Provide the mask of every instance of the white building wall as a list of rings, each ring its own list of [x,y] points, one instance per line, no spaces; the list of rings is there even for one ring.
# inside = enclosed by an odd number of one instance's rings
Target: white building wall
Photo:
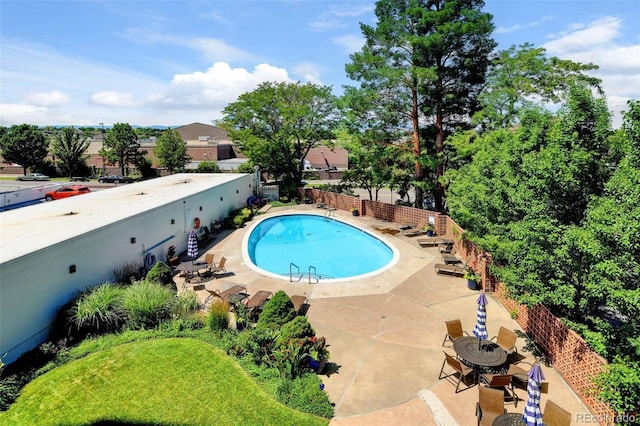
[[[209,225],[212,221],[226,217],[232,210],[246,206],[246,201],[253,193],[253,176],[235,174],[233,180],[222,183],[213,182],[211,187],[194,194],[181,197],[178,189],[170,202],[141,211],[127,204],[143,201],[123,201],[119,204],[110,203],[108,209],[130,209],[136,213],[99,227],[62,240],[52,245],[12,258],[6,255],[10,246],[3,241],[2,262],[0,266],[0,354],[6,353],[5,362],[10,363],[23,353],[35,347],[46,339],[52,319],[59,309],[81,291],[114,278],[114,270],[128,263],[136,263],[143,267],[146,253],[153,253],[157,260],[166,260],[167,247],[174,244],[178,254],[186,250],[187,238],[196,217],[200,218],[202,225]],[[92,193],[65,200],[59,200],[48,204],[72,207],[74,199],[79,202],[88,202]],[[26,222],[32,214],[37,221],[39,205],[23,209]],[[1,217],[3,238],[11,223],[5,225]],[[95,208],[104,209],[106,204],[95,201]],[[75,272],[70,272],[71,265],[75,265]],[[38,226],[46,226],[46,223],[38,222]],[[133,189],[136,184],[126,186]],[[117,191],[118,188],[103,191]]]

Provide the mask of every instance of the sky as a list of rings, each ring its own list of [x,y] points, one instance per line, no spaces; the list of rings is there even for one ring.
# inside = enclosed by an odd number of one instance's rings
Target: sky
[[[178,126],[196,122],[210,124],[221,118],[224,107],[265,81],[311,82],[332,87],[334,94],[341,95],[344,85],[358,85],[346,77],[345,64],[350,62],[349,55],[360,50],[363,44],[360,23],[376,26],[375,1],[353,0],[330,1],[326,0],[183,0],[179,1],[99,0],[54,1],[0,0],[0,127],[19,124],[93,126],[127,123],[137,126]],[[615,128],[621,124],[620,114],[629,99],[640,99],[640,0],[485,0],[484,12],[492,13],[498,50],[525,43],[545,48],[550,55],[579,62],[597,64],[601,68],[591,74],[601,79]]]

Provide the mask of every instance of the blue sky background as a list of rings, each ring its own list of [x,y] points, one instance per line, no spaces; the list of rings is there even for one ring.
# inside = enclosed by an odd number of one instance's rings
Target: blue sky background
[[[0,126],[26,123],[40,125],[109,125],[120,122],[143,126],[160,125],[175,126],[197,122],[208,123],[221,117],[221,110],[241,94],[253,90],[262,81],[308,81],[333,86],[336,94],[342,94],[342,85],[351,84],[344,71],[350,53],[360,50],[363,42],[359,22],[375,25],[374,1],[355,0],[337,1],[278,0],[190,1],[14,1],[0,0]],[[615,112],[614,125],[618,127],[627,99],[640,99],[640,0],[486,0],[485,10],[493,15],[496,28],[494,35],[500,49],[527,42],[546,48],[550,55],[585,63],[594,62],[601,67],[594,75],[602,79],[610,109]]]

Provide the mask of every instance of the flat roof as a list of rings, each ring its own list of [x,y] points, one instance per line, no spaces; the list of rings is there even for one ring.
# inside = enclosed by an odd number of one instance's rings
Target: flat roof
[[[48,247],[105,226],[205,191],[216,186],[246,177],[246,174],[230,173],[215,173],[211,174],[179,174],[128,184],[122,184],[118,186],[73,197],[39,204],[0,213],[0,264],[15,259],[43,248]]]

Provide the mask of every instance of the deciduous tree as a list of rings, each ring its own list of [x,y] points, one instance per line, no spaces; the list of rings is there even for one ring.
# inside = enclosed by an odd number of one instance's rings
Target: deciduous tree
[[[111,163],[117,162],[121,170],[121,175],[126,176],[127,166],[130,162],[134,163],[139,154],[138,150],[140,145],[135,131],[128,123],[115,123],[112,128],[108,130],[104,144],[103,152]]]
[[[153,152],[159,161],[161,166],[166,167],[171,175],[174,171],[183,169],[185,166],[191,159],[187,154],[186,142],[182,138],[180,134],[175,130],[167,129],[158,137]]]
[[[23,169],[23,173],[26,175],[28,169],[39,169],[43,164],[45,159],[48,154],[48,142],[44,136],[43,132],[36,125],[23,124],[12,126],[4,131],[0,140],[0,146],[4,160],[8,162],[14,162],[21,165]]]

